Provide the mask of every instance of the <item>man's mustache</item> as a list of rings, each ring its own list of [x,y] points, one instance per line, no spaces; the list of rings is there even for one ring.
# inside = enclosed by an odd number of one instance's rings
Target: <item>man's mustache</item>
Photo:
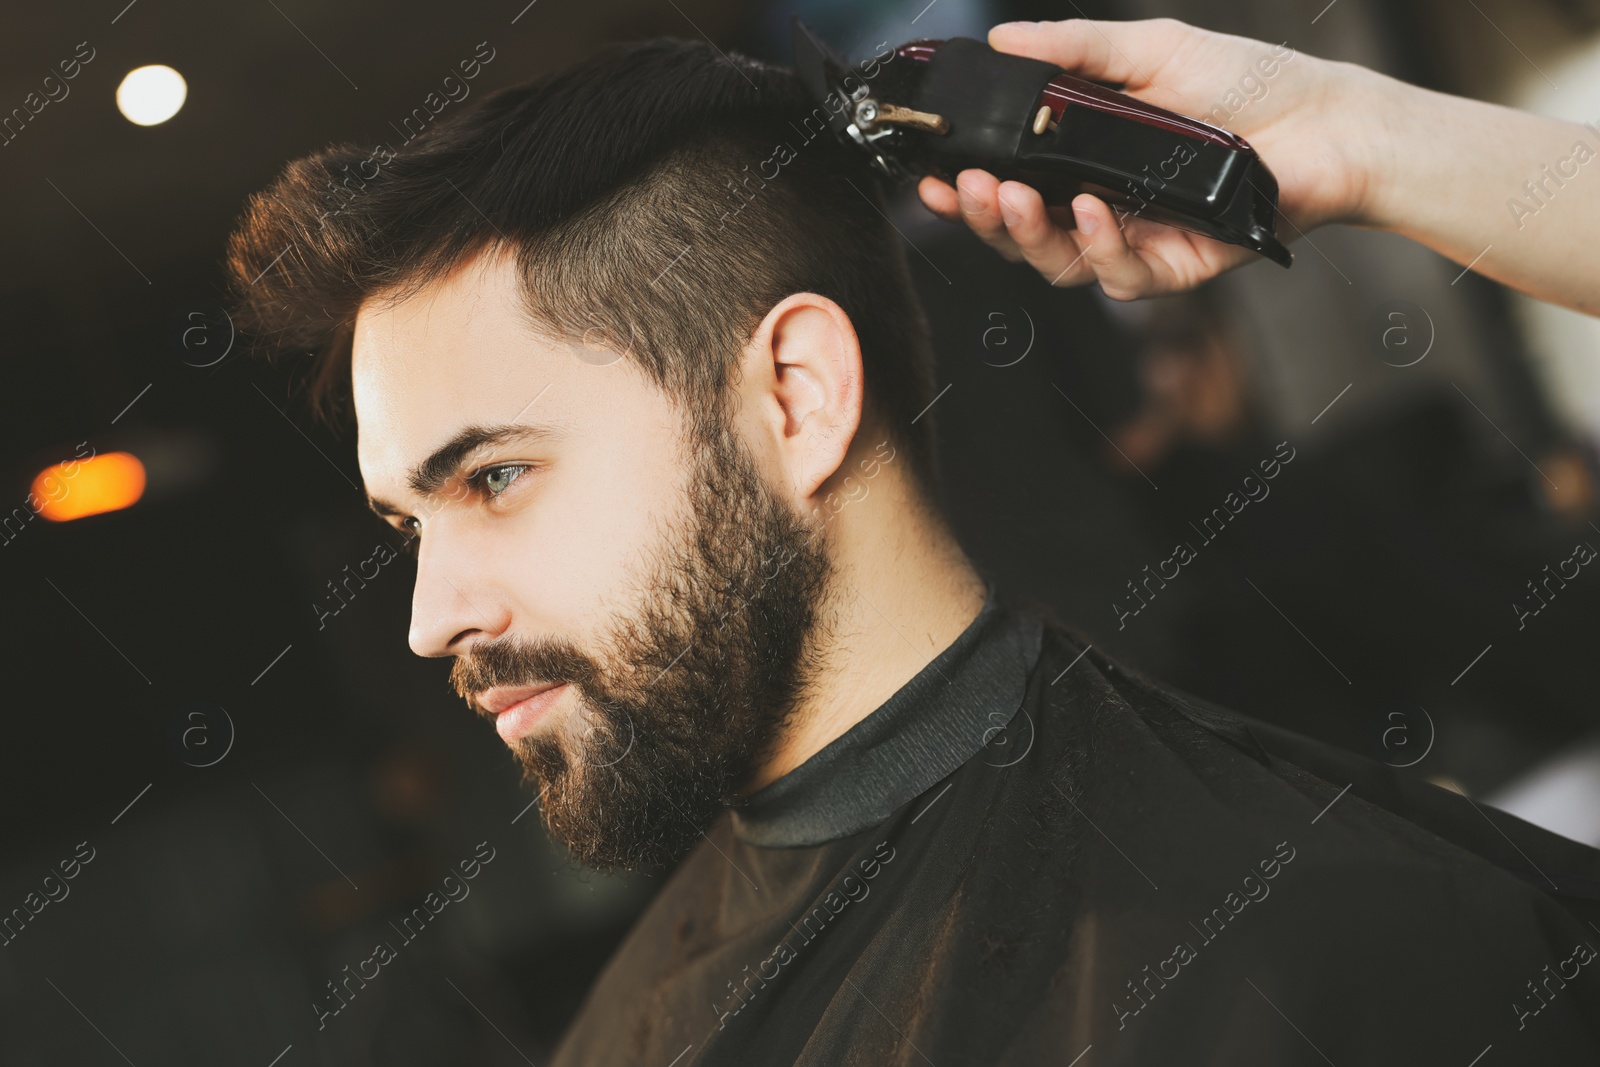
[[[494,716],[479,705],[476,696],[493,687],[529,687],[564,683],[574,686],[581,693],[589,689],[599,674],[596,663],[568,643],[549,640],[525,641],[510,636],[476,644],[465,654],[457,657],[450,674],[450,683],[455,692],[480,715],[493,722]]]

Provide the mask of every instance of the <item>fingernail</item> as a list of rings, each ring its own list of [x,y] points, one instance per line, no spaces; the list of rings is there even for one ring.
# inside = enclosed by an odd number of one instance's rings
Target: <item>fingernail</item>
[[[979,211],[982,206],[981,200],[963,185],[958,185],[958,199],[963,210],[972,213]]]
[[[1091,214],[1082,208],[1074,207],[1074,215],[1079,231],[1086,235],[1092,235],[1097,228],[1098,220]]]
[[[1004,221],[1008,226],[1016,224],[1019,220],[1020,216],[1016,210],[1002,197],[998,198],[1000,208],[1000,212]]]
[[[993,28],[997,29],[1004,28],[1011,28],[1019,31],[1030,32],[1036,30],[1041,24],[1036,21],[1011,21],[998,24]]]

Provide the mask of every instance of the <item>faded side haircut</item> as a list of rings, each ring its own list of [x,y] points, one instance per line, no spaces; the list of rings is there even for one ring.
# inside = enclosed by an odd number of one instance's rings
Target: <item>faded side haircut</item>
[[[309,373],[311,406],[324,421],[339,422],[349,401],[351,331],[363,301],[409,296],[486,249],[514,250],[531,327],[553,338],[604,346],[638,361],[659,387],[682,403],[698,431],[718,424],[739,353],[770,309],[791,293],[812,291],[838,302],[858,331],[866,380],[862,433],[879,433],[904,452],[915,484],[931,504],[937,497],[932,417],[933,359],[926,318],[914,294],[900,238],[885,214],[885,189],[865,159],[834,141],[825,128],[828,108],[811,101],[793,71],[734,54],[726,58],[705,42],[667,38],[611,45],[565,70],[495,92],[429,126],[398,149],[335,145],[289,163],[267,189],[252,196],[228,245],[227,266],[236,322],[258,350],[314,354]]]

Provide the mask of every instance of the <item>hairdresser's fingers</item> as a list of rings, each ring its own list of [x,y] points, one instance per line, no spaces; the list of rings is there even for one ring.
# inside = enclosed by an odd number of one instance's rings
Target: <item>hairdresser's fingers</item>
[[[1094,197],[1083,195],[1074,200],[1073,207],[1085,248],[1085,260],[1107,296],[1119,301],[1189,290],[1253,258],[1253,253],[1239,247],[1146,219],[1116,213]]]
[[[1153,82],[1159,70],[1188,40],[1201,31],[1176,20],[1164,18],[1134,21],[1104,21],[1073,19],[1051,22],[1012,22],[999,24],[990,29],[987,42],[996,50],[1053,63],[1086,78],[1138,88]]]
[[[1052,217],[1042,197],[1034,188],[1015,180],[998,184],[997,195],[1000,211],[1007,230],[1025,260],[1052,284],[1072,285],[1094,280],[1085,263],[1081,244]]]
[[[1150,266],[1129,245],[1125,234],[1110,208],[1098,198],[1084,194],[1074,198],[1071,205],[1078,229],[1082,260],[1077,266],[1087,267],[1108,297],[1117,300],[1128,300],[1157,291]]]
[[[966,221],[991,245],[1012,261],[1026,261],[1052,284],[1063,288],[1098,283],[1110,298],[1124,300],[1187,290],[1252,258],[1245,250],[1123,212],[1114,211],[1098,198],[1085,194],[1076,198],[1070,207],[1077,230],[1068,230],[1058,223],[1035,189],[1018,182],[999,183],[984,171],[970,170],[958,175],[980,189],[993,189],[992,206],[968,213],[961,208],[959,192],[943,181],[927,176],[918,184],[919,195],[932,212],[949,221]],[[992,213],[1001,216],[1000,232],[987,221]]]
[[[1009,261],[1016,262],[1023,259],[1023,254],[1010,234],[1002,214],[998,191],[1001,184],[995,176],[980,169],[967,169],[957,175],[957,196],[961,217],[976,234]]]
[[[919,197],[930,212],[945,221],[964,224],[968,219],[962,208],[960,195],[955,187],[948,182],[930,175],[920,178],[917,188]]]
[[[960,195],[950,184],[931,176],[924,176],[917,185],[919,196],[932,213],[946,221],[958,223],[969,223],[968,213],[962,210]],[[1008,236],[1002,232],[997,237],[993,230],[979,231],[981,236],[1004,257],[1017,262],[1022,256]],[[976,221],[975,230],[984,223],[985,212],[980,209],[973,214],[972,219]]]
[[[917,187],[919,197],[928,210],[945,221],[956,222],[962,221],[956,191],[950,184],[928,174],[920,180]]]

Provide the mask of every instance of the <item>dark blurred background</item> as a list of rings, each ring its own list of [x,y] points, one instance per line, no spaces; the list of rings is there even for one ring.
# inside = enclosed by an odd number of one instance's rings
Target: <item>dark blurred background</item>
[[[352,435],[317,429],[295,390],[295,370],[242,359],[221,306],[221,247],[244,200],[291,158],[333,141],[395,141],[398,123],[483,41],[493,52],[471,92],[524,81],[616,38],[705,35],[721,47],[787,64],[791,13],[855,56],[918,37],[977,36],[1006,18],[1174,17],[1381,69],[1419,84],[1593,121],[1600,113],[1596,0],[1133,1],[735,4],[710,0],[308,4],[301,0],[106,3],[13,8],[0,44],[0,399],[0,595],[8,609],[0,883],[0,1063],[537,1064],[659,878],[608,878],[576,868],[545,836],[505,746],[447,691],[448,662],[418,661],[405,646],[411,576],[403,559],[356,583],[387,533],[363,508]],[[1597,574],[1548,583],[1581,542],[1600,548],[1595,444],[1600,435],[1600,343],[1593,320],[1529,304],[1421,248],[1382,234],[1332,227],[1297,243],[1293,270],[1258,262],[1186,297],[1118,306],[1087,290],[1054,290],[907,198],[893,210],[936,332],[941,393],[935,407],[950,512],[972,554],[1002,588],[1045,601],[1102,647],[1181,687],[1470,793],[1597,844]],[[133,506],[66,522],[35,514],[28,492],[53,463],[123,452],[141,460],[147,483]],[[187,101],[170,121],[142,127],[119,115],[115,95],[124,75],[147,64],[171,65],[187,80]],[[1196,529],[1263,459],[1295,457],[1213,540]],[[491,857],[414,940],[396,925],[463,862]],[[319,1030],[331,990],[382,941],[400,951]],[[1132,590],[1182,540],[1201,547],[1176,580]]]

